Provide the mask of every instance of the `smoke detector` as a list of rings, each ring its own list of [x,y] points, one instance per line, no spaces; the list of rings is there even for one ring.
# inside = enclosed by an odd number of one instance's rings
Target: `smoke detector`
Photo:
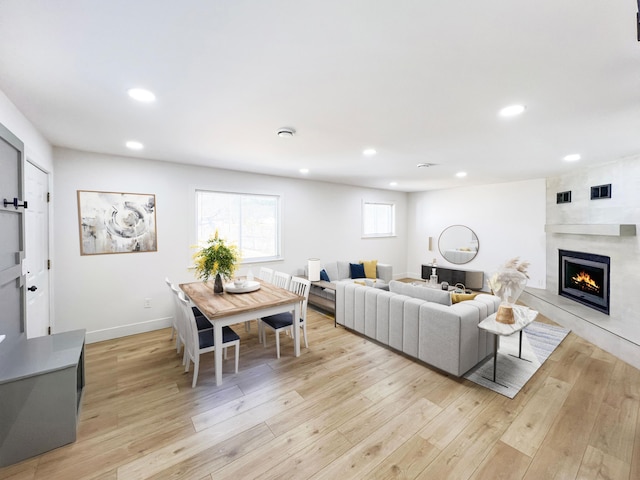
[[[278,136],[281,137],[289,138],[294,136],[296,132],[295,129],[288,127],[283,127],[278,130],[277,133]]]

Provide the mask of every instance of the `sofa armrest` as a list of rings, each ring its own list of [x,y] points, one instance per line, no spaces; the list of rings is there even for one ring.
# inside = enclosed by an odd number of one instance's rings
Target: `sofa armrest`
[[[383,281],[388,284],[393,278],[392,265],[386,264],[382,264],[378,263],[376,269],[376,274],[377,278]]]

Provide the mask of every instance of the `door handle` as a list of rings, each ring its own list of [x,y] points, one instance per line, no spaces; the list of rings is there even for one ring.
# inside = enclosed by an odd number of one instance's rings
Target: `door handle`
[[[37,290],[37,286],[34,285],[34,286],[29,287],[28,290],[34,292]]]

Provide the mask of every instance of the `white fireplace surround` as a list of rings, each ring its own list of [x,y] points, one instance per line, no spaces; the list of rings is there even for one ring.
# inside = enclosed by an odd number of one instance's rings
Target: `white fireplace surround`
[[[640,156],[585,169],[576,174],[547,178],[546,207],[546,289],[527,288],[521,297],[521,301],[564,326],[571,329],[578,335],[606,350],[635,367],[640,369],[640,297],[637,293],[640,259],[640,238],[636,234],[636,226],[640,219],[640,191],[637,187],[640,182]],[[610,307],[609,316],[558,295],[559,249],[591,253],[610,257]],[[612,198],[590,200],[590,186],[610,183],[615,186]],[[571,203],[556,204],[557,192],[572,191]]]

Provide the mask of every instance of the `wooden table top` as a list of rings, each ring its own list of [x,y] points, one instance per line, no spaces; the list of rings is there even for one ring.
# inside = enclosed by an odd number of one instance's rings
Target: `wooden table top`
[[[226,292],[219,294],[213,294],[213,281],[205,282],[200,281],[180,284],[180,287],[209,320],[257,310],[269,307],[292,304],[305,298],[292,292],[262,281],[263,280],[255,279],[261,284],[260,289],[252,292],[235,294]]]

